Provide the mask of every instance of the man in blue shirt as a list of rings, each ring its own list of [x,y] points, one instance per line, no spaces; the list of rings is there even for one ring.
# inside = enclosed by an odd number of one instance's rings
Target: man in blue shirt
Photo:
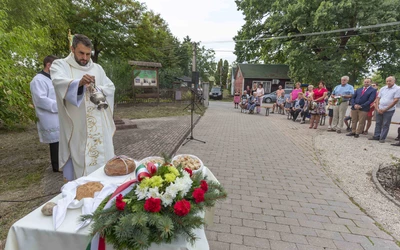
[[[328,131],[336,131],[337,133],[341,133],[344,123],[344,118],[347,110],[348,104],[348,102],[354,93],[354,88],[349,83],[348,85],[349,77],[344,75],[341,79],[341,84],[336,86],[333,91],[332,94],[332,98],[337,101],[333,103],[335,103],[339,104],[333,106],[333,117],[332,128]]]
[[[358,89],[357,89],[355,93],[351,99],[351,104],[352,132],[346,135],[349,136],[353,136],[357,139],[363,131],[368,112],[369,112],[371,103],[373,103],[375,99],[376,95],[376,89],[371,87],[370,88],[371,83],[371,79],[367,78],[364,81],[364,86]],[[358,122],[358,127],[357,125]]]

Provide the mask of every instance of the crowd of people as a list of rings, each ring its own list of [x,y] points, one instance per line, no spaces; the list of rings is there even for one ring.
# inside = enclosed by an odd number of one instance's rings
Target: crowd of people
[[[309,129],[317,129],[321,119],[328,117],[328,132],[342,133],[346,123],[348,133],[345,135],[358,138],[360,134],[367,135],[371,126],[373,118],[376,120],[375,129],[372,136],[367,139],[374,140],[384,143],[388,134],[391,122],[395,109],[400,97],[400,87],[395,84],[396,80],[394,76],[390,76],[386,78],[386,84],[378,91],[378,84],[374,82],[369,78],[363,79],[363,86],[355,90],[349,83],[349,76],[342,76],[340,84],[334,87],[330,94],[327,89],[324,81],[320,81],[316,87],[309,85],[304,93],[299,82],[296,83],[295,88],[287,95],[281,85],[276,92],[277,99],[272,108],[272,113],[276,112],[287,116],[295,122],[299,120],[302,125],[309,119]],[[249,114],[260,113],[260,108],[264,92],[262,83],[252,89],[247,88],[241,96],[239,105],[244,112]],[[346,116],[349,105],[351,107],[350,114]],[[391,145],[396,146],[400,146],[400,141]],[[399,140],[400,134],[400,127],[398,133],[396,140]]]

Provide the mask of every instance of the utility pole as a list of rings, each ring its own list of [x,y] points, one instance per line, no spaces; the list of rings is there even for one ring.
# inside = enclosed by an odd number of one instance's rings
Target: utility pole
[[[197,64],[196,66],[197,49],[197,46],[195,42],[192,43],[193,47],[192,45],[193,51],[192,67],[192,72],[196,72],[197,68],[196,69]]]

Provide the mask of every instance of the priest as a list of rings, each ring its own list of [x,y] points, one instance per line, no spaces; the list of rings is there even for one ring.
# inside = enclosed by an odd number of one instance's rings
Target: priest
[[[91,60],[92,44],[89,38],[80,34],[75,34],[72,40],[71,53],[65,58],[53,61],[50,71],[56,94],[59,116],[60,125],[59,158],[60,166],[63,170],[64,178],[68,181],[87,175],[104,166],[106,162],[114,156],[113,137],[115,130],[115,125],[113,121],[113,117],[114,95],[115,89],[114,85],[106,75],[102,67]],[[90,100],[91,93],[94,83],[97,90],[105,95],[108,108],[98,106]]]

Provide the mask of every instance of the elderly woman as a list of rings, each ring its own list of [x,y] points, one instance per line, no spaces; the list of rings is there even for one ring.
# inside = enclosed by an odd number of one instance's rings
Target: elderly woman
[[[293,107],[291,109],[292,120],[295,122],[299,114],[303,109],[305,104],[305,101],[303,97],[303,92],[299,93],[297,98],[293,103]]]
[[[311,117],[310,120],[310,129],[312,128],[317,129],[321,115],[324,115],[326,111],[325,106],[325,99],[327,95],[327,90],[325,87],[325,83],[321,80],[318,84],[318,88],[314,89],[312,100],[312,102],[310,106],[314,108],[310,108]],[[314,124],[315,121],[315,126]]]

